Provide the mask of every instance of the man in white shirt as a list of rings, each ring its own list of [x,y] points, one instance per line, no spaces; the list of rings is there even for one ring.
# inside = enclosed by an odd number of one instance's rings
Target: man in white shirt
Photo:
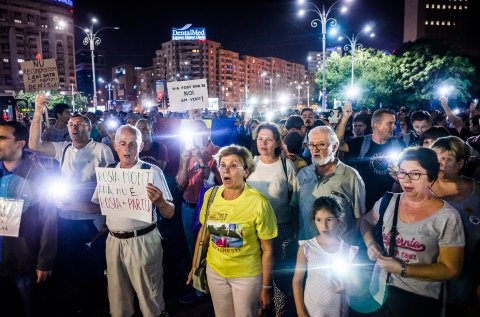
[[[29,148],[53,158],[59,162],[60,168],[60,179],[64,193],[57,192],[58,197],[55,201],[58,211],[58,248],[57,259],[54,268],[58,288],[62,290],[60,302],[65,307],[58,307],[59,311],[66,315],[70,313],[86,310],[101,302],[105,283],[102,279],[105,265],[104,254],[104,241],[101,237],[101,230],[106,218],[100,214],[100,208],[91,202],[91,198],[96,186],[96,180],[95,167],[105,167],[114,162],[112,151],[108,146],[90,139],[90,134],[92,127],[90,120],[86,117],[79,114],[73,115],[69,120],[67,126],[71,142],[59,142],[41,141],[41,125],[42,115],[48,105],[48,97],[44,94],[37,94],[35,101],[35,109],[30,130]]]
[[[110,305],[110,313],[112,317],[131,316],[135,313],[134,308],[134,294],[138,297],[139,306],[143,316],[148,317],[166,316],[163,295],[163,269],[162,264],[163,254],[161,242],[161,237],[156,225],[157,216],[155,209],[165,218],[173,218],[174,210],[173,199],[166,182],[162,171],[158,167],[139,160],[139,154],[143,147],[142,134],[136,127],[129,125],[123,125],[117,131],[115,137],[115,149],[119,157],[120,161],[115,168],[126,169],[148,169],[153,172],[153,183],[147,185],[147,194],[154,206],[153,222],[149,223],[125,217],[107,215],[107,224],[109,231],[106,246],[108,293]],[[91,202],[99,203],[97,190],[95,191]]]

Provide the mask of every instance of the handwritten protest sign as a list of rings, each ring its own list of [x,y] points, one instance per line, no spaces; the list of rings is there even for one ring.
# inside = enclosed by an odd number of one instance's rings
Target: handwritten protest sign
[[[58,89],[59,81],[58,77],[58,73],[55,59],[46,59],[37,61],[37,60],[22,62],[21,66],[23,73],[23,78],[25,89],[25,91],[55,90]]]
[[[0,197],[0,236],[19,237],[19,231],[21,219],[23,204],[23,200]]]
[[[170,104],[170,111],[175,112],[182,112],[193,109],[199,109],[208,108],[209,104],[208,97],[208,92],[206,79],[200,79],[196,80],[183,81],[169,82],[167,83],[167,87]]]
[[[150,223],[153,223],[153,219],[152,204],[147,195],[146,187],[149,182],[153,183],[153,172],[145,169],[127,169],[105,168],[96,167],[97,190],[101,211],[103,215],[117,217],[126,217]]]

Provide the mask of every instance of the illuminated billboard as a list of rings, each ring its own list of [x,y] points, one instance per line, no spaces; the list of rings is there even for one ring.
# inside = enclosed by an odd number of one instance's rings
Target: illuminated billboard
[[[188,24],[181,28],[172,28],[172,40],[206,40],[206,28],[202,27],[191,28],[192,24]]]

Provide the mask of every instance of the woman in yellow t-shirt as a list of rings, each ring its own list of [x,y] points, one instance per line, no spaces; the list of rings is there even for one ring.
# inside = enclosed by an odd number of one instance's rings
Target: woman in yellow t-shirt
[[[205,238],[209,243],[207,258],[207,279],[215,311],[217,317],[231,317],[256,316],[259,303],[263,309],[270,305],[272,282],[273,250],[273,240],[277,235],[277,221],[273,210],[268,200],[260,193],[246,183],[246,178],[254,171],[255,167],[252,156],[246,148],[239,146],[234,145],[221,148],[216,157],[223,184],[218,190],[209,210],[208,217],[205,224],[207,203],[203,204],[200,216],[200,222],[208,228]],[[192,268],[195,264],[203,227],[199,232],[195,249]],[[204,202],[208,202],[212,189],[206,192]],[[192,272],[190,272],[187,283],[190,283]]]

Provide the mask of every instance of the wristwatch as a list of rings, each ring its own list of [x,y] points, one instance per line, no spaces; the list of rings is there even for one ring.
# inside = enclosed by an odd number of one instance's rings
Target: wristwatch
[[[407,278],[407,263],[403,261],[401,263],[401,269],[400,276],[403,278]]]

